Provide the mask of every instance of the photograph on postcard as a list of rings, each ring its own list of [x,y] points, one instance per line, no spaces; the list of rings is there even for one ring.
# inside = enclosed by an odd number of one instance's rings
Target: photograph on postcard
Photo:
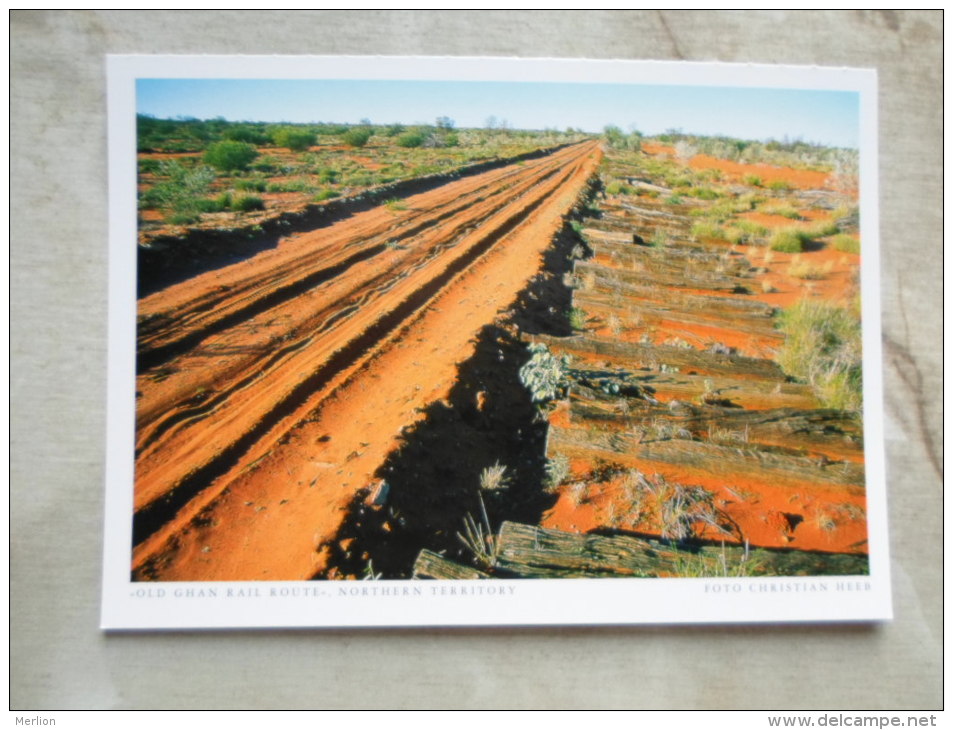
[[[123,119],[135,142],[135,367],[133,482],[127,517],[129,585],[252,582],[580,579],[654,580],[870,577],[872,544],[882,551],[886,535],[872,537],[870,520],[869,415],[881,406],[865,402],[865,328],[879,292],[862,285],[862,258],[874,260],[876,208],[861,193],[863,107],[860,89],[838,84],[798,85],[702,80],[690,73],[667,83],[558,75],[547,78],[340,78],[321,65],[313,77],[136,76],[133,118]]]

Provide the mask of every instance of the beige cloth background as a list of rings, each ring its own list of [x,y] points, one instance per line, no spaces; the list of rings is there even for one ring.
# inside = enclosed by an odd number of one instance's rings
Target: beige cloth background
[[[122,708],[397,708],[422,707],[588,708],[933,709],[941,705],[941,144],[942,14],[937,11],[11,11],[12,387],[11,518],[11,706],[15,709]],[[896,621],[883,625],[356,631],[103,635],[98,631],[103,487],[107,242],[104,54],[108,53],[422,54],[711,60],[876,67],[881,81],[881,211],[888,473]]]

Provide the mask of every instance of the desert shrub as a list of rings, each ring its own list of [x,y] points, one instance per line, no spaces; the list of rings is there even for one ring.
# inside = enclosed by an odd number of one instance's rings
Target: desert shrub
[[[571,472],[571,465],[568,457],[562,454],[558,454],[547,460],[545,468],[546,475],[545,482],[546,488],[551,490],[557,488],[567,479]]]
[[[723,239],[725,236],[725,231],[719,226],[711,223],[700,221],[693,225],[691,231],[693,237],[698,238]]]
[[[182,216],[182,223],[194,222],[199,212],[199,202],[208,194],[210,186],[215,177],[215,172],[206,166],[186,167],[174,160],[165,160],[160,163],[158,170],[163,179],[141,195],[139,205],[144,208],[159,208],[173,211]],[[185,218],[191,218],[186,222]]]
[[[749,174],[750,175],[745,175],[743,180],[745,184],[751,186],[755,187],[759,187],[763,186],[763,182],[761,178],[757,175]]]
[[[606,194],[611,195],[630,195],[634,192],[634,188],[618,180],[614,180],[606,185],[605,190]]]
[[[666,200],[666,202],[672,205],[679,205],[683,203],[683,198],[678,195],[670,195]]]
[[[743,219],[733,221],[733,226],[744,232],[756,237],[766,236],[770,232],[768,228],[753,221]]]
[[[160,160],[152,159],[140,159],[138,162],[138,173],[143,174],[158,173],[160,169]]]
[[[802,299],[779,315],[780,330],[786,335],[784,344],[778,356],[778,363],[787,374],[812,385],[824,406],[859,413],[862,407],[862,355],[861,326],[859,314],[848,307],[821,300]]]
[[[234,188],[241,191],[264,192],[267,188],[267,180],[260,178],[239,178],[234,181]]]
[[[556,398],[564,391],[568,365],[568,357],[558,358],[549,351],[545,344],[539,343],[532,343],[527,347],[532,357],[519,369],[519,377],[522,384],[529,392],[533,402],[542,403]]]
[[[403,211],[407,209],[407,204],[402,200],[398,198],[392,198],[385,201],[384,205],[388,210],[392,212],[396,212]]]
[[[842,252],[856,254],[860,254],[860,240],[848,234],[839,234],[834,236],[831,243],[834,249]]]
[[[258,145],[266,144],[270,141],[268,136],[259,130],[249,126],[240,125],[230,127],[223,132],[223,138],[227,140],[249,143],[249,144]]]
[[[580,331],[585,329],[587,319],[585,311],[578,307],[573,307],[568,313],[567,317],[569,325],[573,330]]]
[[[342,135],[342,142],[346,145],[357,148],[365,146],[372,136],[371,130],[360,128],[350,129],[350,130]]]
[[[312,132],[306,129],[290,127],[284,127],[278,129],[272,134],[272,138],[278,147],[286,147],[292,151],[299,152],[305,151],[316,143],[316,135]]]
[[[798,210],[788,205],[776,205],[763,208],[761,212],[767,214],[781,216],[793,220],[802,220],[801,216]]]
[[[421,147],[426,139],[423,134],[415,132],[408,132],[399,136],[397,140],[397,145],[406,148],[412,148]]]
[[[223,172],[229,172],[237,170],[245,170],[258,155],[257,150],[248,143],[226,140],[214,143],[207,149],[203,158],[206,163]]]
[[[267,174],[276,172],[279,169],[277,160],[271,156],[264,156],[250,164],[250,169],[258,172]]]
[[[266,186],[266,192],[310,192],[312,187],[309,181],[304,179],[288,179],[269,183]]]
[[[824,221],[816,223],[808,229],[808,235],[812,238],[817,238],[835,235],[839,232],[839,228],[836,222],[832,221]]]
[[[260,197],[248,195],[250,196],[242,196],[234,199],[232,206],[233,210],[244,212],[256,210],[265,210],[265,203]]]
[[[733,244],[747,244],[751,239],[751,235],[736,227],[724,228],[723,235],[724,239]]]
[[[818,280],[823,279],[831,273],[833,262],[829,261],[825,264],[820,266],[809,262],[800,260],[799,256],[795,256],[789,267],[787,272],[789,276],[800,279],[809,280]]]
[[[204,213],[213,212],[220,212],[229,209],[232,205],[232,197],[230,192],[224,192],[213,199],[204,199],[196,201],[197,210]]]
[[[326,188],[317,193],[314,197],[315,202],[321,202],[330,199],[339,197],[340,193],[339,192]]]
[[[810,236],[805,231],[798,229],[783,229],[776,232],[772,237],[770,241],[770,249],[785,253],[799,253],[804,251],[804,243],[810,240]]]
[[[791,189],[791,186],[789,182],[784,180],[773,180],[768,183],[767,187],[771,190],[776,191],[787,191]]]
[[[200,219],[200,216],[196,213],[177,212],[166,218],[167,222],[173,225],[187,225],[195,223]]]
[[[326,184],[334,184],[339,178],[341,173],[337,170],[325,167],[320,169],[318,173],[319,182]]]
[[[703,200],[714,200],[721,197],[718,192],[710,188],[701,188],[697,187],[692,189],[688,192],[692,197]]]

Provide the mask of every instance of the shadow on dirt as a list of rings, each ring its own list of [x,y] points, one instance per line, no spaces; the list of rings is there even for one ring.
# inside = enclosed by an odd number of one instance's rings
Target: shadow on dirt
[[[418,553],[425,547],[469,566],[473,556],[460,538],[467,516],[482,524],[481,496],[493,532],[506,519],[535,525],[556,498],[544,490],[547,421],[537,416],[537,409],[519,378],[519,370],[530,356],[519,334],[571,335],[567,317],[572,292],[566,284],[575,256],[588,254],[584,243],[567,222],[547,252],[543,271],[531,280],[503,319],[480,330],[474,356],[459,366],[457,378],[446,400],[430,404],[417,425],[404,431],[403,443],[376,472],[377,498],[373,499],[368,488],[355,495],[348,508],[348,515],[338,533],[319,549],[329,552],[328,569],[315,578],[363,577],[371,574],[387,579],[409,578]],[[496,489],[481,489],[481,473],[497,464],[505,468],[503,485]]]

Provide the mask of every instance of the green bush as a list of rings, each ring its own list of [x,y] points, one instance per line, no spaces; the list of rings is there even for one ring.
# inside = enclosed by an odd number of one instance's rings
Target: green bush
[[[358,128],[359,129],[351,129],[342,136],[343,143],[349,146],[357,148],[365,146],[370,139],[372,135],[370,130]]]
[[[789,182],[784,180],[774,180],[769,182],[767,186],[770,190],[777,191],[787,191],[791,189],[791,186]]]
[[[228,192],[224,192],[213,199],[204,199],[196,201],[197,210],[203,213],[218,212],[230,209],[232,205],[232,195]]]
[[[568,323],[573,330],[579,331],[584,330],[586,326],[587,318],[585,311],[578,307],[573,307],[568,314]]]
[[[634,192],[634,188],[618,180],[614,180],[606,185],[605,190],[606,194],[611,195],[630,195]]]
[[[693,198],[704,200],[714,200],[720,197],[720,194],[715,190],[708,188],[696,188],[698,187],[690,189],[689,193]]]
[[[784,229],[776,232],[770,241],[770,249],[785,253],[799,253],[804,251],[804,244],[810,240],[810,236],[800,229]]]
[[[242,196],[234,199],[232,206],[233,210],[244,212],[256,210],[265,210],[265,204],[263,199],[257,196]]]
[[[272,134],[272,138],[278,147],[285,147],[295,152],[301,152],[306,150],[316,143],[316,135],[309,130],[291,127],[285,127],[277,130]]]
[[[203,158],[206,163],[223,172],[228,172],[246,169],[258,155],[257,150],[248,143],[227,140],[214,143],[207,149]]]
[[[761,178],[757,175],[749,174],[750,175],[745,175],[743,180],[745,184],[751,186],[755,187],[759,187],[763,186],[763,182]]]
[[[725,239],[725,232],[721,227],[711,223],[699,222],[692,225],[692,235],[696,238],[721,239]]]
[[[176,225],[188,225],[197,222],[200,218],[198,214],[194,213],[189,213],[179,212],[173,214],[166,219],[169,224]]]
[[[406,148],[412,148],[421,147],[425,140],[424,135],[419,133],[411,132],[409,133],[405,133],[398,137],[397,142],[398,146]]]
[[[244,179],[237,179],[234,184],[235,189],[242,191],[265,192],[267,188],[267,181],[260,178],[246,178]]]
[[[832,239],[831,244],[835,250],[847,253],[856,254],[860,254],[860,240],[848,234],[838,234]]]
[[[844,410],[859,414],[862,408],[862,349],[860,317],[850,308],[821,300],[803,299],[780,314],[780,329],[786,335],[784,345],[779,353],[778,363],[787,374],[811,384],[826,407]]]
[[[231,127],[225,130],[223,134],[224,139],[233,141],[244,142],[256,145],[267,144],[269,140],[268,136],[259,130],[249,126],[240,125]]]
[[[154,174],[159,172],[160,168],[160,161],[155,159],[140,159],[138,162],[138,170],[140,174]]]
[[[321,202],[330,199],[339,197],[341,195],[338,192],[330,189],[323,189],[314,196],[314,200],[317,202]]]
[[[198,211],[198,202],[208,194],[210,186],[215,177],[214,171],[206,166],[186,167],[176,160],[165,160],[160,163],[158,172],[164,179],[154,185],[140,196],[139,207],[144,208],[160,208],[174,211],[188,217],[196,219]]]

